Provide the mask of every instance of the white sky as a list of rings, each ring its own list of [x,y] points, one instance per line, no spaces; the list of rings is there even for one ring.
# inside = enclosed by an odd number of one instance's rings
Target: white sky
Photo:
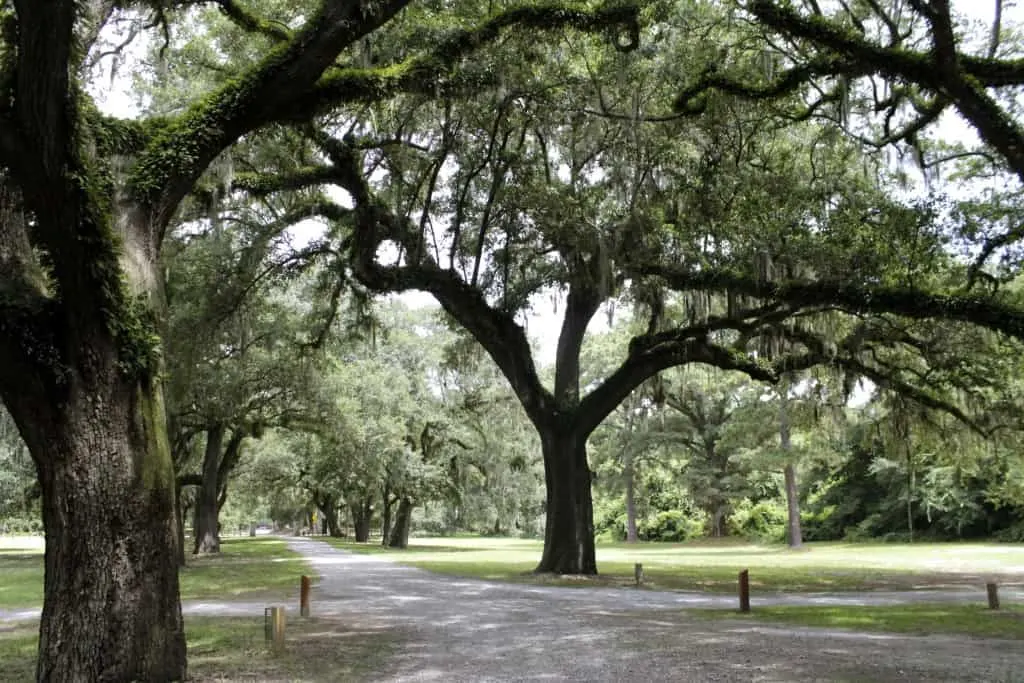
[[[539,365],[552,364],[561,322],[561,302],[548,291],[535,296],[529,311],[523,321],[535,345],[535,358]],[[127,64],[121,66],[114,78],[110,78],[108,62],[105,76],[92,83],[90,89],[97,98],[101,109],[115,116],[132,117],[139,115],[140,111],[132,93],[132,61],[138,61],[140,47],[128,50]],[[940,121],[937,131],[943,138],[971,143],[977,139],[972,130],[955,113],[949,112]],[[994,14],[995,0],[953,0],[953,10],[976,20],[990,22]],[[398,297],[411,307],[438,306],[431,295],[421,292],[409,292]],[[1024,3],[1004,2],[1004,22],[1024,23]],[[592,320],[587,333],[594,333],[607,329],[607,317],[603,308]],[[299,240],[311,238],[319,228],[311,225],[302,227],[295,231],[295,237]]]

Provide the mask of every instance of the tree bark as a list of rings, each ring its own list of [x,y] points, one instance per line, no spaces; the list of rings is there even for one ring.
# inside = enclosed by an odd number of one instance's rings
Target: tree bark
[[[354,534],[356,542],[364,542],[368,541],[372,516],[372,503],[368,500],[349,504],[353,520]]]
[[[193,554],[215,554],[220,552],[218,523],[219,513],[218,503],[219,485],[219,472],[222,454],[225,429],[224,425],[216,425],[207,429],[207,437],[202,472],[202,481],[196,501],[194,522],[194,547]]]
[[[114,371],[85,377],[78,375],[55,404],[3,396],[37,464],[43,496],[43,519],[46,535],[44,605],[41,619],[37,681],[70,682],[107,681],[174,681],[184,679],[186,671],[184,631],[179,600],[176,484],[169,450],[161,388],[156,381],[135,384]]]
[[[547,496],[544,551],[540,562],[535,571],[562,574],[597,574],[594,540],[591,474],[587,461],[585,438],[571,433],[563,433],[550,426],[541,435]]]
[[[787,543],[790,548],[798,548],[802,546],[802,530],[801,526],[799,494],[795,464],[791,458],[791,435],[788,406],[788,383],[784,382],[780,388],[780,408],[779,419],[780,447],[787,459],[784,469],[785,490],[787,505]]]
[[[408,547],[409,536],[411,525],[411,518],[413,507],[412,499],[403,496],[400,501],[395,517],[395,522],[388,543],[388,547],[404,549]]]
[[[326,533],[335,538],[343,536],[339,524],[336,500],[330,497],[326,497],[323,501],[321,508],[323,514]]]
[[[175,488],[175,507],[176,511],[175,516],[177,544],[177,552],[178,566],[182,567],[186,566],[185,538],[185,521],[184,510],[182,504],[182,485],[176,483]]]
[[[382,527],[382,545],[388,545],[392,522],[392,508],[394,504],[399,499],[391,497],[390,488],[385,486],[383,492]]]
[[[625,482],[626,531],[626,541],[629,543],[634,543],[638,541],[637,519],[635,496],[635,468],[631,448],[627,447],[624,452],[624,467],[623,471]]]

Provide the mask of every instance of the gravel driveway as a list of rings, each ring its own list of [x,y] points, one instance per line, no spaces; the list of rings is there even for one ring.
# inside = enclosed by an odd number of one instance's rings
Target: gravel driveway
[[[389,633],[389,647],[382,649],[376,681],[767,681],[1024,681],[1024,645],[1020,641],[987,640],[958,636],[909,636],[763,626],[756,623],[695,619],[679,611],[680,607],[734,606],[734,598],[699,594],[525,586],[449,577],[398,564],[380,557],[352,554],[312,539],[289,539],[290,546],[308,558],[322,577],[311,594],[314,614]],[[756,604],[888,604],[918,600],[984,600],[983,595],[953,592],[840,595],[755,597]],[[1020,592],[1006,591],[1004,601],[1020,600]]]

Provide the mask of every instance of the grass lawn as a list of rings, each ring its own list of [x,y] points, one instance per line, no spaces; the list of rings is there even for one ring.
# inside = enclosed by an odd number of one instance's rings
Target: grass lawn
[[[598,545],[597,559],[600,576],[594,578],[537,576],[530,573],[540,559],[541,541],[497,538],[454,537],[450,538],[413,538],[408,550],[390,550],[373,543],[360,544],[338,539],[329,539],[337,547],[365,553],[385,553],[403,563],[447,574],[508,581],[579,586],[603,585],[632,586],[634,563],[643,563],[646,588],[733,592],[739,570],[750,569],[751,590],[794,592],[869,590],[879,589],[898,590],[963,586],[979,587],[991,579],[1004,584],[1024,584],[1024,545],[973,543],[921,544],[869,544],[823,543],[808,544],[804,550],[792,551],[781,545],[757,545],[730,540],[671,544],[650,543]]]
[[[263,537],[223,538],[220,556],[187,559],[189,564],[180,573],[182,599],[230,599],[242,597],[257,599],[265,595],[278,595],[287,590],[297,589],[300,575],[311,573],[308,564],[288,548],[283,540]],[[38,540],[31,537],[4,538],[0,544],[0,608],[23,608],[40,606],[42,601],[43,562],[42,547]]]
[[[316,619],[287,621],[287,646],[282,654],[271,654],[264,642],[263,616],[255,618],[185,617],[188,648],[189,680],[225,683],[266,680],[334,681],[339,680],[366,679],[381,665],[395,636],[387,632],[354,628]],[[11,626],[0,625],[0,670],[4,681],[33,681],[36,661],[37,624],[23,623]]]
[[[754,607],[750,613],[742,614],[735,610],[688,610],[694,617],[746,620],[753,619],[771,623],[823,628],[839,628],[860,631],[877,631],[925,635],[936,634],[957,634],[991,638],[1000,638],[1024,640],[1024,605],[1005,606],[996,612],[981,605],[932,604],[911,604],[913,605],[860,607],[838,606],[808,606]]]

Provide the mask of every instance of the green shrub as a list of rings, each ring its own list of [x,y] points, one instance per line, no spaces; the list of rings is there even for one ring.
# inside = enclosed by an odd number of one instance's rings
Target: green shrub
[[[749,499],[743,499],[735,508],[728,522],[730,533],[748,539],[769,542],[780,542],[785,540],[787,519],[787,511],[785,505],[779,501],[765,500],[753,504]]]
[[[681,510],[669,510],[657,513],[653,518],[645,519],[639,524],[638,533],[639,537],[644,540],[667,542],[681,542],[693,538],[701,536],[703,532],[703,520],[694,518]]]

